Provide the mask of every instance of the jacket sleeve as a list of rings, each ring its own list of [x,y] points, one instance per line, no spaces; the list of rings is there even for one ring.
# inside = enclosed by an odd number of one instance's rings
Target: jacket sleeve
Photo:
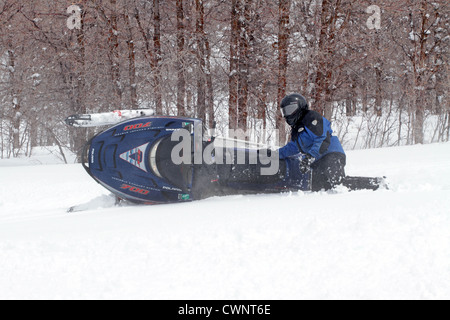
[[[300,153],[301,153],[297,144],[295,141],[292,141],[287,144],[287,145],[280,149],[279,150],[279,157],[281,160],[286,159],[293,156],[297,155]]]

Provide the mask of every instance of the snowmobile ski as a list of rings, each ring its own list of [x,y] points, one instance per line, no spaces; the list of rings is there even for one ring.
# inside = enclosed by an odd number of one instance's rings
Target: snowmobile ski
[[[367,190],[371,190],[375,191],[380,189],[384,189],[389,190],[389,186],[386,177],[378,177],[374,178],[368,177],[354,177],[346,176],[343,181],[342,185],[352,191]]]
[[[67,125],[78,128],[86,128],[102,126],[108,126],[116,124],[126,120],[144,116],[152,116],[154,113],[154,111],[149,109],[139,109],[137,110],[118,110],[111,112],[102,113],[84,114],[70,115],[65,121]]]
[[[87,203],[82,204],[71,207],[67,210],[67,213],[74,213],[83,212],[91,210],[103,209],[107,208],[118,207],[126,206],[128,203],[122,199],[118,197],[111,194],[111,195],[107,196],[103,196],[96,198],[92,200]]]

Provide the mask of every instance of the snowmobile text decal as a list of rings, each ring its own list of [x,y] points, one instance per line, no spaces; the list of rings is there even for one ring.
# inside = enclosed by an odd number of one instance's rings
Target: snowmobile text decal
[[[146,144],[138,147],[128,151],[120,155],[120,158],[130,163],[145,172],[148,172],[145,165],[144,159],[144,155],[149,143]]]
[[[132,192],[144,195],[148,195],[150,192],[150,191],[135,187],[130,186],[125,184],[123,184],[121,188],[121,189],[128,190]]]
[[[150,127],[152,123],[150,122],[146,123],[142,123],[131,125],[126,126],[124,129],[124,131],[134,130],[137,129],[146,128]]]

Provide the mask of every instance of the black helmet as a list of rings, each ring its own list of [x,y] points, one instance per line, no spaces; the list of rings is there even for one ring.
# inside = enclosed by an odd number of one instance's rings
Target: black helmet
[[[301,119],[305,112],[309,110],[309,106],[307,100],[302,95],[298,94],[292,94],[287,96],[282,100],[281,105],[281,111],[283,116],[286,120],[288,124],[292,127]]]

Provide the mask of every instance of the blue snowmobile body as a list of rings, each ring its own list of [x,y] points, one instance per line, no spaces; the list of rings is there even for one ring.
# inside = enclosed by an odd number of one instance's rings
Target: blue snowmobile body
[[[164,204],[200,200],[210,197],[237,194],[275,193],[289,191],[311,191],[311,172],[301,173],[299,169],[300,159],[295,158],[280,160],[278,173],[267,176],[261,175],[260,170],[265,166],[260,163],[252,164],[248,161],[243,164],[237,164],[236,159],[238,151],[245,153],[247,159],[257,154],[257,150],[230,148],[223,148],[219,154],[229,161],[218,161],[216,151],[212,155],[212,163],[200,162],[195,158],[215,141],[203,141],[203,135],[196,134],[203,124],[201,120],[188,118],[153,116],[137,118],[120,123],[100,133],[88,142],[83,153],[83,165],[87,172],[99,183],[121,199],[141,204]],[[181,131],[187,132],[190,137],[190,148],[179,152],[180,140],[173,138],[174,133]],[[180,164],[172,158],[176,155],[183,155],[186,160],[186,152],[192,152],[187,158],[193,161],[185,161]]]

